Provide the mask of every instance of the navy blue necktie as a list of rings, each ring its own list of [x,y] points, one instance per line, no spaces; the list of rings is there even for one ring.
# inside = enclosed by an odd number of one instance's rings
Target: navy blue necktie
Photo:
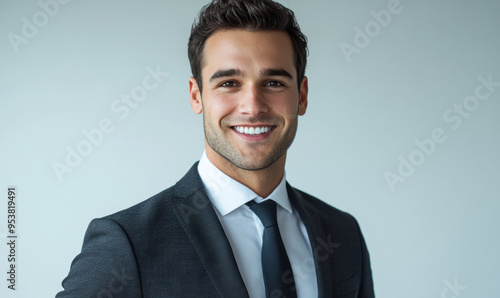
[[[251,209],[260,219],[264,227],[263,237],[262,254],[261,260],[266,292],[266,297],[296,297],[296,292],[294,279],[292,269],[285,249],[283,243],[277,223],[276,204],[273,200],[269,199],[258,204],[253,201],[246,203]]]

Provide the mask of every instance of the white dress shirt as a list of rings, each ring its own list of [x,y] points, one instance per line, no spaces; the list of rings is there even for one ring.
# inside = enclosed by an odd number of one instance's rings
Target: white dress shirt
[[[258,203],[264,200],[271,199],[277,203],[277,220],[283,242],[293,271],[298,298],[305,297],[318,297],[317,280],[312,250],[306,229],[299,215],[290,203],[286,188],[285,175],[279,184],[267,198],[262,198],[250,189],[225,174],[212,164],[204,151],[198,166],[198,171],[207,191],[208,196],[215,210],[231,246],[237,265],[250,297],[255,298],[265,297],[265,289],[261,263],[261,253],[263,230],[263,225],[255,213],[245,204],[249,201],[254,200]]]

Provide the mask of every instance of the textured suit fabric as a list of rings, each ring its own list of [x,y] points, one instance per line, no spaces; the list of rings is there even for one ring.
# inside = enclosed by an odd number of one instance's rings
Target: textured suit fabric
[[[82,251],[72,262],[70,272],[62,283],[64,290],[58,293],[56,297],[242,297],[249,297],[238,269],[230,245],[214,210],[207,196],[195,163],[186,175],[175,185],[139,204],[109,216],[91,221],[85,235]],[[314,256],[312,260],[304,260],[303,265],[294,274],[296,279],[312,270],[316,270],[318,281],[318,292],[320,297],[358,297],[367,298],[374,297],[372,277],[368,251],[358,224],[354,217],[286,184],[290,200],[299,213],[307,229]]]

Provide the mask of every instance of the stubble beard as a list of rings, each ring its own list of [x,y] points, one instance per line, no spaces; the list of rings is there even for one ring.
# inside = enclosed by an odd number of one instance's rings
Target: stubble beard
[[[207,121],[207,117],[205,117],[205,113],[203,113],[203,118],[205,138],[208,144],[214,151],[237,167],[244,170],[253,171],[261,170],[269,167],[276,162],[279,158],[283,156],[291,145],[295,137],[298,124],[298,116],[296,115],[292,122],[291,122],[287,132],[282,138],[280,138],[268,154],[263,158],[259,160],[251,160],[242,156],[237,149],[229,141],[229,137],[224,134],[214,123]],[[262,120],[256,119],[250,119],[246,122],[257,123]],[[224,119],[221,123],[224,124]],[[222,125],[222,127],[228,127],[223,125]]]

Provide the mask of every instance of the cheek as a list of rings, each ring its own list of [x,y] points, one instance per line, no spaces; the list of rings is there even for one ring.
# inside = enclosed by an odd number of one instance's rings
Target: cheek
[[[214,121],[220,122],[222,118],[223,118],[230,114],[234,109],[232,105],[233,101],[229,98],[224,98],[220,96],[216,98],[212,98],[204,102],[204,111],[205,115],[209,117]]]
[[[289,119],[294,118],[297,116],[298,110],[298,102],[294,97],[290,96],[288,97],[279,99],[274,101],[273,108],[274,112],[280,115],[285,118]]]

